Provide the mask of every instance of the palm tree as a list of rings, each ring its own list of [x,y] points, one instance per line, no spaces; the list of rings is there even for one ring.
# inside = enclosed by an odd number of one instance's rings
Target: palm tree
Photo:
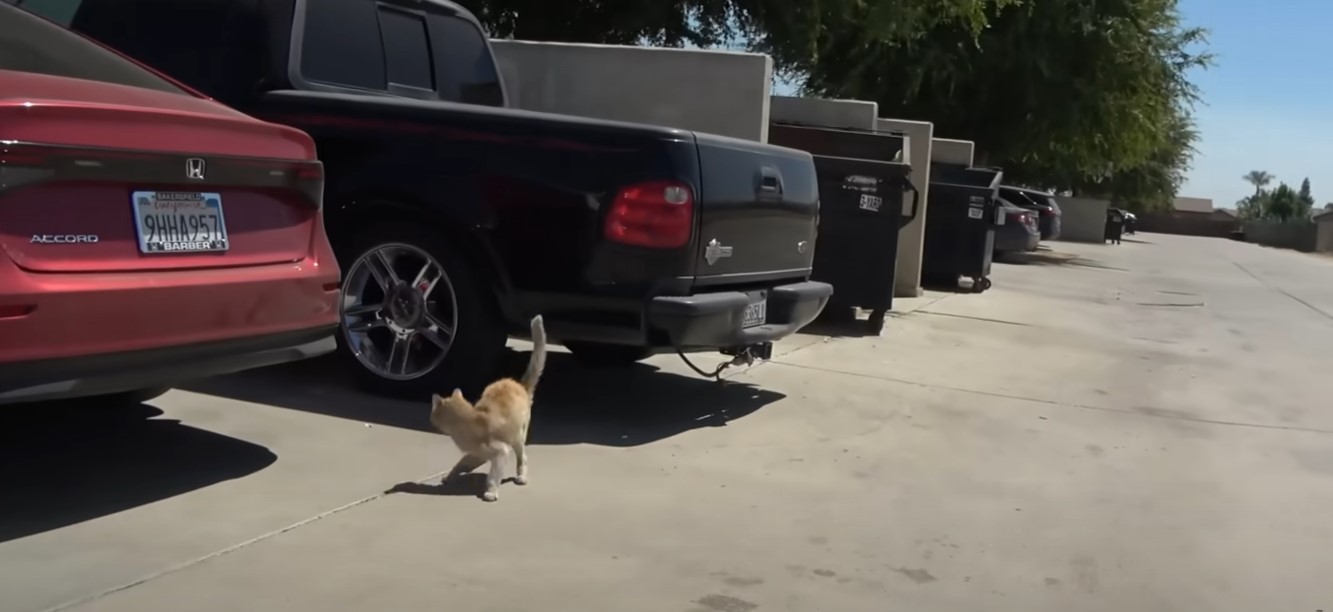
[[[1256,190],[1255,195],[1258,196],[1261,194],[1263,188],[1273,181],[1276,177],[1265,171],[1259,170],[1252,170],[1242,177],[1245,181],[1250,183],[1255,186]]]

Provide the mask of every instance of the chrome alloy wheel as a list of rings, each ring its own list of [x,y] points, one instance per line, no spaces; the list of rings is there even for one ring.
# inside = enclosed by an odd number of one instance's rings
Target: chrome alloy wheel
[[[340,309],[343,336],[351,352],[364,367],[382,378],[402,381],[415,379],[430,373],[443,361],[452,346],[458,319],[457,301],[454,289],[443,267],[430,255],[418,247],[400,243],[386,243],[374,247],[355,260],[346,273]]]

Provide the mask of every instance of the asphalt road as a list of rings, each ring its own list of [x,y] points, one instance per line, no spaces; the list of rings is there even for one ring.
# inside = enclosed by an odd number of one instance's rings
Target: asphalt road
[[[534,411],[531,485],[502,487],[498,504],[481,503],[470,491],[412,484],[449,468],[458,456],[450,443],[426,430],[426,408],[357,394],[328,360],[205,381],[129,411],[51,407],[0,412],[0,611],[62,609],[117,611],[594,610],[745,612],[751,610],[1108,610],[1333,610],[1333,514],[1333,260],[1219,240],[1140,234],[1117,246],[1055,244],[1082,257],[1064,264],[996,265],[993,290],[981,295],[934,294],[907,302],[879,338],[803,335],[784,343],[774,361],[736,375],[725,386],[701,380],[670,356],[625,371],[581,370],[563,355],[553,356]]]

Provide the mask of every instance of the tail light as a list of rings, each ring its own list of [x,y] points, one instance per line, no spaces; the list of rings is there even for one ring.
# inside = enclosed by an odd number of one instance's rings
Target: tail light
[[[653,248],[675,248],[683,246],[689,241],[693,227],[693,197],[689,186],[671,181],[651,181],[625,187],[618,192],[607,213],[604,226],[604,235],[607,240],[621,244]]]
[[[316,208],[322,207],[322,201],[324,182],[324,169],[321,161],[307,161],[296,164],[293,173],[294,184],[298,191]]]
[[[85,180],[119,180],[141,168],[139,164],[174,157],[188,157],[185,153],[156,152],[7,141],[0,140],[0,192],[48,180],[58,180],[64,177],[75,177]],[[324,170],[320,161],[294,161],[213,156],[206,155],[211,173],[220,168],[240,169],[252,173],[250,186],[289,189],[293,189],[300,193],[310,206],[318,208],[322,205]]]

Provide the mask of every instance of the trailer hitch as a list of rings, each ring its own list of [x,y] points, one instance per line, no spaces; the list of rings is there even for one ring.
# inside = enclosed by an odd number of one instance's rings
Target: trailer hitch
[[[689,367],[703,377],[722,381],[721,374],[725,369],[735,366],[749,366],[760,360],[770,360],[772,355],[772,342],[764,342],[755,344],[736,347],[729,347],[719,350],[723,355],[730,356],[730,360],[722,362],[711,372],[704,371],[689,360],[681,350],[677,347],[676,352]]]

